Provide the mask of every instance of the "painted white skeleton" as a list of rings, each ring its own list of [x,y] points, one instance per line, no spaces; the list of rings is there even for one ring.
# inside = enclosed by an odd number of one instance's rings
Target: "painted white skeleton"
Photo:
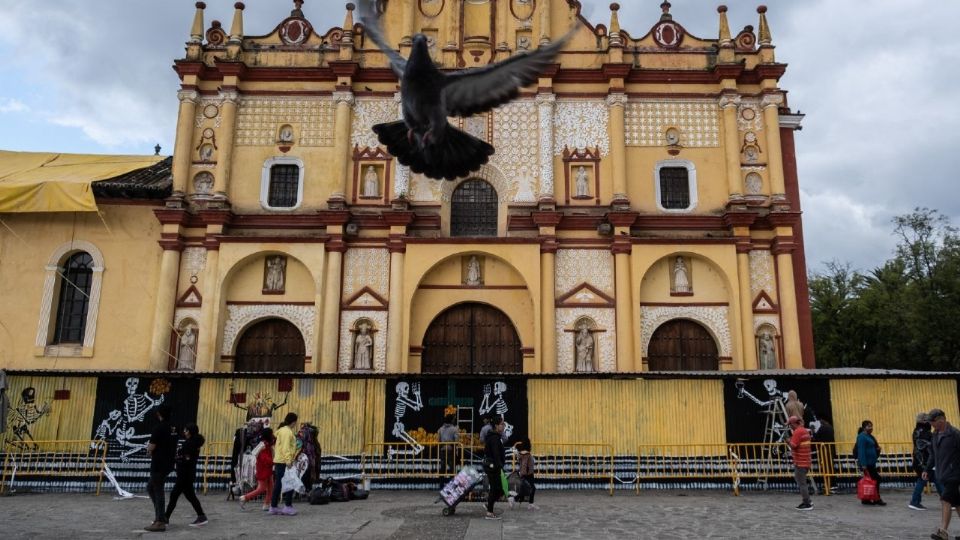
[[[777,382],[773,379],[767,379],[763,381],[763,385],[767,392],[769,399],[765,400],[761,400],[749,392],[742,381],[735,382],[738,392],[737,398],[742,398],[746,397],[761,407],[765,407],[767,413],[772,415],[771,420],[770,428],[772,435],[771,440],[765,442],[783,442],[789,435],[789,428],[786,422],[785,404],[788,397],[788,392],[781,391],[777,387]]]
[[[123,403],[123,407],[126,423],[138,422],[142,422],[147,412],[163,403],[164,399],[163,395],[154,400],[146,391],[141,394],[136,394],[139,383],[139,378],[135,377],[129,377],[126,382],[126,386],[129,394]]]
[[[41,407],[36,404],[36,390],[32,387],[27,387],[21,393],[21,400],[17,407],[12,411],[12,433],[18,442],[10,441],[14,444],[19,444],[34,448],[38,447],[34,442],[34,437],[30,430],[32,425],[38,422],[42,417],[50,412],[50,404],[45,402]]]
[[[423,448],[410,434],[406,432],[404,424],[402,420],[406,413],[408,407],[416,411],[420,411],[423,406],[421,396],[419,383],[413,383],[412,387],[408,383],[400,381],[396,386],[397,398],[394,411],[395,420],[392,432],[394,436],[410,444],[412,448],[408,450],[397,450],[391,447],[388,451],[390,456],[399,455],[418,455],[422,452]],[[412,399],[407,395],[412,392],[414,399]]]
[[[504,398],[504,394],[507,389],[507,385],[501,381],[496,381],[492,387],[492,394],[496,396],[492,403],[490,402],[491,394],[491,385],[488,384],[484,386],[484,396],[479,409],[479,414],[482,416],[486,415],[493,410],[499,417],[504,419],[505,427],[502,437],[505,441],[511,437],[513,432],[513,425],[506,421],[505,416],[509,409],[507,404]]]

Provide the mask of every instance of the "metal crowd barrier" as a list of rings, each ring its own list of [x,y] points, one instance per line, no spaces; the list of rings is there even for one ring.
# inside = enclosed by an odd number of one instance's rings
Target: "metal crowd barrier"
[[[215,442],[207,442],[202,449],[203,455],[202,484],[202,493],[207,494],[209,487],[209,483],[213,480],[222,480],[229,481],[231,474],[230,467],[233,445],[233,441],[219,441]]]
[[[614,454],[612,445],[595,443],[560,443],[532,441],[531,446],[535,460],[535,475],[538,480],[589,481],[602,481],[608,484],[609,495],[613,496],[614,486]],[[512,470],[518,470],[518,456],[515,452],[512,459]]]
[[[99,495],[103,481],[107,444],[100,440],[71,440],[69,441],[33,441],[10,444],[4,449],[5,455],[0,480],[0,493],[3,493],[23,477],[30,479],[43,478],[52,479],[71,479],[96,478],[96,494]]]
[[[458,442],[428,442],[417,444],[399,442],[395,443],[367,443],[361,458],[361,473],[364,478],[378,479],[425,478],[435,478],[439,480],[456,474],[465,463],[465,455],[464,446]],[[450,464],[449,471],[443,464]]]
[[[679,481],[688,480],[692,481],[713,480],[725,481],[730,478],[731,465],[726,444],[685,444],[683,445],[639,445],[637,453],[637,473],[636,492],[640,493],[642,481]]]
[[[854,442],[816,443],[820,460],[822,473],[828,491],[836,481],[841,480],[856,482],[863,474],[856,462],[856,456],[852,453]],[[914,482],[916,475],[912,466],[912,455],[913,447],[912,442],[884,442],[880,442],[881,452],[877,464],[877,471],[881,477],[882,483],[892,479],[910,482]]]

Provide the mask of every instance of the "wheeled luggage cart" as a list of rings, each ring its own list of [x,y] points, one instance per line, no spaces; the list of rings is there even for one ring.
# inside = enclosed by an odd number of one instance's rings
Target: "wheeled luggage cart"
[[[478,468],[469,465],[462,468],[453,479],[444,486],[440,491],[438,501],[443,501],[445,506],[442,510],[442,516],[449,516],[455,513],[457,505],[467,498],[470,494],[475,492],[477,487],[483,484],[485,477],[484,473]]]

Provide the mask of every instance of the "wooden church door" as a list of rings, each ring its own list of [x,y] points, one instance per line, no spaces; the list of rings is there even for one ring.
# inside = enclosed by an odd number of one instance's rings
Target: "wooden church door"
[[[653,334],[648,349],[648,367],[650,371],[703,371],[719,369],[719,357],[716,344],[712,336],[702,325],[689,320],[677,319],[663,324]]]
[[[305,361],[305,343],[300,331],[291,323],[282,319],[274,318],[258,322],[247,329],[239,339],[234,360],[234,372],[304,371]]]
[[[421,369],[422,373],[496,373],[500,372],[519,373],[523,371],[521,343],[511,320],[501,311],[489,305],[478,303],[463,303],[449,308],[437,316],[431,323],[424,337]]]

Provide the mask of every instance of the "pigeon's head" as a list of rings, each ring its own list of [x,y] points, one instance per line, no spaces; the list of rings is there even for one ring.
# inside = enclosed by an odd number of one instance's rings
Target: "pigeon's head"
[[[429,54],[429,38],[425,35],[421,33],[417,33],[412,39],[412,52],[419,52]]]

